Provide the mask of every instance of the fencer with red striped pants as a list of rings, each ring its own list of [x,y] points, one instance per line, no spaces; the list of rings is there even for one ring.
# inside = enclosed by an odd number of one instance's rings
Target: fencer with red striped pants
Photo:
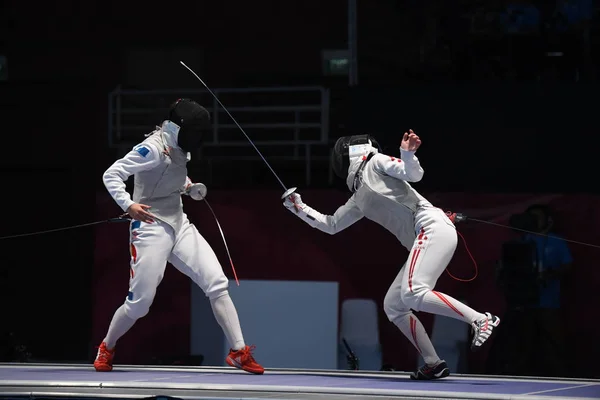
[[[324,215],[304,203],[297,192],[285,199],[284,206],[309,225],[329,234],[338,233],[364,217],[379,224],[395,235],[410,253],[408,258],[386,294],[383,307],[390,321],[394,323],[411,342],[423,358],[427,365],[436,365],[440,360],[424,328],[412,310],[442,315],[461,320],[473,326],[475,331],[473,342],[474,347],[481,346],[491,332],[480,334],[479,326],[487,325],[488,317],[447,295],[434,290],[437,281],[451,260],[457,246],[457,234],[454,224],[442,210],[435,207],[414,189],[408,182],[419,182],[424,172],[414,152],[401,150],[401,158],[390,157],[371,149],[372,154],[351,160],[346,184],[353,193],[349,200],[332,215]]]
[[[412,343],[427,364],[432,365],[439,359],[422,325],[411,310],[420,311],[441,315],[461,320],[470,324],[486,319],[485,315],[474,310],[448,295],[434,290],[437,281],[451,260],[457,246],[457,233],[452,223],[442,210],[432,207],[421,207],[415,214],[415,226],[417,234],[407,260],[391,285],[384,299],[384,310],[390,321],[394,323]]]

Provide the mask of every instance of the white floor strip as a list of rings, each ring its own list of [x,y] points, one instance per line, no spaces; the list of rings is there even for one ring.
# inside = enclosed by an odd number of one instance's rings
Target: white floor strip
[[[584,384],[563,388],[550,389],[546,390],[539,391],[527,393],[523,394],[526,395],[533,395],[552,392],[562,391],[566,391],[578,388],[586,387],[591,386],[598,386],[600,392],[600,385],[596,383],[587,383],[589,384]],[[599,392],[599,396],[600,398],[600,394]]]

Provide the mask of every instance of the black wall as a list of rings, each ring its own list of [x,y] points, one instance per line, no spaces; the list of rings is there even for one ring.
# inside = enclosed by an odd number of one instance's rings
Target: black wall
[[[360,87],[352,91],[348,116],[350,133],[371,132],[378,137],[385,151],[398,155],[398,145],[403,132],[413,128],[422,138],[423,144],[418,153],[427,174],[420,185],[430,190],[471,191],[578,192],[599,192],[593,178],[598,172],[596,140],[600,127],[594,99],[599,86],[590,84],[505,84],[500,85],[488,84],[462,84],[408,85],[372,88]]]

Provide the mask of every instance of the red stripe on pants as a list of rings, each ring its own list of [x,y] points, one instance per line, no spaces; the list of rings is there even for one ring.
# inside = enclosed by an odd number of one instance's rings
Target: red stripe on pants
[[[412,279],[416,263],[421,250],[422,249],[417,249],[417,250],[413,252],[413,254],[409,268],[409,275],[408,282],[410,291],[412,292]]]
[[[137,260],[137,250],[134,244],[132,242],[130,245],[131,258],[132,257],[134,264]]]
[[[418,343],[417,339],[416,326],[416,321],[415,319],[411,314],[410,319],[410,328],[413,339],[415,346],[420,354],[421,354],[421,350]]]
[[[459,315],[462,317],[464,317],[464,315],[450,303],[450,301],[444,297],[441,293],[434,291],[431,292],[434,294],[454,311]]]

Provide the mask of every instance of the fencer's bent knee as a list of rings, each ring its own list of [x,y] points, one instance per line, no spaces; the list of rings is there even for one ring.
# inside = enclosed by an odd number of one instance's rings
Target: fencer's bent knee
[[[223,296],[229,295],[229,293],[227,289],[223,289],[225,290],[221,290],[214,292],[212,292],[210,296],[206,295],[208,296],[211,303]]]
[[[400,303],[400,299],[395,296],[388,291],[384,299],[383,306],[384,311],[388,319],[392,320],[392,316],[394,313],[396,308],[396,303]]]
[[[125,300],[125,306],[124,310],[126,315],[130,318],[134,320],[140,319],[148,314],[151,305],[154,299],[141,298],[133,301],[129,300]]]
[[[224,274],[210,282],[208,286],[204,290],[207,297],[211,300],[213,300],[222,296],[228,294],[228,290],[229,282]]]
[[[384,299],[383,306],[384,311],[389,320],[389,321],[393,322],[404,316],[406,314],[410,313],[410,309],[404,304],[398,291],[389,290],[386,295]]]
[[[403,303],[408,307],[416,311],[420,311],[422,301],[425,295],[430,289],[420,288],[405,288],[403,287],[400,294]]]

